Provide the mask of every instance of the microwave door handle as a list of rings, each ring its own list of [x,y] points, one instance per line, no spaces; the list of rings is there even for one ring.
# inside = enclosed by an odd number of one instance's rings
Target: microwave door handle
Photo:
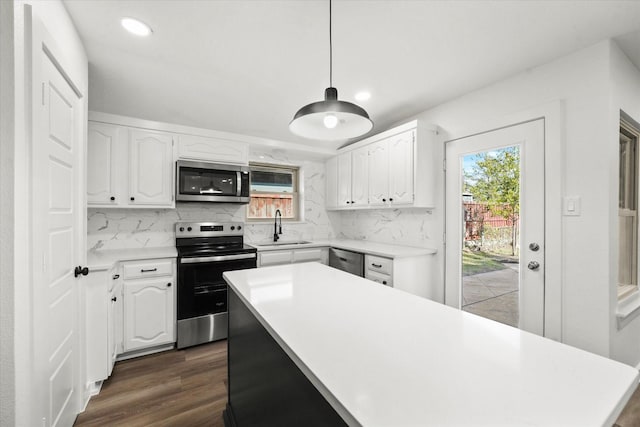
[[[236,189],[236,196],[239,197],[241,196],[241,192],[242,188],[241,187],[242,183],[241,176],[241,171],[236,171],[236,184],[237,182]]]

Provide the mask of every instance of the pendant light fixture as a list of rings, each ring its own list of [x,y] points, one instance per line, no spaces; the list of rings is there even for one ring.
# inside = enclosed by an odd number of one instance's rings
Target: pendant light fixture
[[[295,134],[310,139],[332,141],[345,140],[363,135],[372,130],[373,124],[364,108],[352,103],[338,100],[337,89],[333,87],[332,76],[332,2],[329,0],[329,36],[330,58],[330,87],[326,88],[324,101],[315,102],[302,107],[295,115],[289,126],[290,131]]]

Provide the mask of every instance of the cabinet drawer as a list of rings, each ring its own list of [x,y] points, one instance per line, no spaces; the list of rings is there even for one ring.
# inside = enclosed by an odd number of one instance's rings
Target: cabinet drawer
[[[271,251],[267,252],[259,252],[259,266],[263,266],[284,264],[288,264],[292,262],[292,251]]]
[[[310,248],[308,249],[301,249],[293,251],[293,263],[307,262],[318,261],[323,261],[323,250],[320,248]]]
[[[369,270],[375,272],[391,275],[393,270],[393,260],[388,258],[370,255],[365,255],[365,270]]]
[[[365,278],[384,285],[388,286],[393,287],[393,281],[392,276],[375,272],[376,271],[366,270],[365,274]]]
[[[123,265],[123,275],[125,280],[130,279],[136,279],[141,278],[173,275],[172,261],[170,260],[159,261],[155,260],[151,262],[143,262],[127,263]]]

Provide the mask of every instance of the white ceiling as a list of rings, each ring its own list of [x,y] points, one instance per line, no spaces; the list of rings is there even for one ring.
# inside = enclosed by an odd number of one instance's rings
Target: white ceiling
[[[328,0],[136,1],[67,0],[63,1],[85,43],[90,63],[89,108],[93,110],[316,146],[341,146],[298,138],[289,132],[288,123],[301,106],[321,100],[329,83]],[[471,1],[333,0],[334,83],[340,98],[354,103],[353,95],[360,90],[370,90],[372,99],[360,103],[375,122],[374,133],[446,101],[610,37],[618,37],[623,50],[640,66],[640,1]],[[149,38],[139,38],[126,33],[120,26],[119,19],[124,16],[135,17],[149,24],[155,33]]]

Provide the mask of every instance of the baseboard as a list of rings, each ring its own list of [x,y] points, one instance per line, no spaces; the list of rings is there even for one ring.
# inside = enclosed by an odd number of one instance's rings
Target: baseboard
[[[91,398],[99,393],[103,384],[103,381],[93,382],[87,383],[84,394],[85,398],[82,404],[82,408],[80,412],[84,412]]]
[[[165,351],[171,350],[175,348],[175,343],[171,343],[150,348],[147,348],[124,353],[117,356],[116,361],[121,361],[129,359],[148,355]]]
[[[640,371],[640,361],[635,367],[636,370]]]

